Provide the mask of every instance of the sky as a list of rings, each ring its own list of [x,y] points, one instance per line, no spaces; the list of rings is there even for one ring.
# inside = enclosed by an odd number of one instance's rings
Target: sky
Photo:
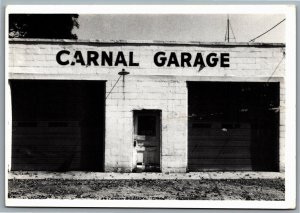
[[[78,39],[92,39],[115,40],[148,40],[171,41],[186,41],[209,42],[221,42],[225,41],[225,37],[227,22],[227,15],[219,14],[213,15],[203,14],[199,15],[179,14],[150,14],[145,15],[141,14],[112,14],[90,15],[80,14],[78,20],[80,27],[72,32],[78,35]],[[237,42],[248,42],[252,39],[263,33],[285,18],[285,16],[280,14],[270,15],[255,14],[251,15],[240,14],[231,14],[229,17],[233,32],[233,35],[230,31],[230,37],[235,36]],[[265,35],[256,40],[256,42],[279,43],[285,43],[285,21]],[[234,39],[229,40],[234,42]]]

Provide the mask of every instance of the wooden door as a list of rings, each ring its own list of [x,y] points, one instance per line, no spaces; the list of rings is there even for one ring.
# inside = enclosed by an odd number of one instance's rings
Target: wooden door
[[[137,171],[160,171],[160,140],[161,136],[160,119],[160,111],[156,110],[142,110],[138,111],[134,111],[134,154],[135,164],[134,166]]]

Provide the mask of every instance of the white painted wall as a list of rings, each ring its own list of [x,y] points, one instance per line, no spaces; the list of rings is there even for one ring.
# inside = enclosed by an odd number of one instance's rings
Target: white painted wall
[[[161,156],[162,172],[185,172],[187,165],[187,92],[186,81],[255,81],[260,82],[271,81],[280,82],[280,171],[284,171],[284,152],[285,142],[284,138],[285,124],[285,92],[284,77],[285,69],[284,60],[280,63],[284,54],[285,49],[283,45],[272,44],[268,46],[261,44],[212,44],[190,43],[178,43],[166,42],[162,43],[146,42],[141,43],[135,42],[94,42],[48,41],[25,40],[21,41],[11,41],[9,45],[9,79],[63,79],[106,80],[106,94],[108,95],[119,76],[118,73],[124,68],[131,73],[125,77],[125,84],[121,79],[109,95],[106,102],[105,163],[105,171],[131,172],[132,168],[133,146],[133,110],[142,109],[158,109],[162,111],[162,151]],[[100,51],[123,51],[127,56],[129,51],[134,51],[134,61],[140,63],[140,67],[111,67],[71,65],[61,66],[56,61],[56,53],[64,48],[71,51],[80,50],[84,53],[88,50]],[[221,52],[230,53],[230,68],[217,67],[213,68],[206,67],[199,72],[199,68],[165,67],[156,67],[153,61],[153,56],[157,51],[176,52],[189,52],[193,54],[200,52],[205,55],[211,52]]]

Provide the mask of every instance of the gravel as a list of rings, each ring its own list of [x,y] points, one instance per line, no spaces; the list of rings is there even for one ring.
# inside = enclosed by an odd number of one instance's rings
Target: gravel
[[[284,200],[285,190],[284,179],[239,179],[217,180],[181,180],[177,179],[173,180],[119,180],[80,180],[58,179],[10,179],[8,183],[8,198],[27,199],[92,199],[100,200],[104,199],[113,200],[177,200]]]

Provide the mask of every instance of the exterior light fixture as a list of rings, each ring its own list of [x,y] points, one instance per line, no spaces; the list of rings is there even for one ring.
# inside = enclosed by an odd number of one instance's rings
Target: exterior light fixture
[[[122,70],[123,71],[121,71],[117,73],[121,76],[124,76],[130,74],[130,72],[125,71],[124,67]]]
[[[118,71],[118,75],[120,75],[116,82],[113,86],[109,93],[108,94],[105,99],[107,99],[109,95],[110,95],[112,91],[115,87],[116,85],[119,81],[122,76],[123,76],[123,86],[124,88],[125,79],[125,75],[127,75],[131,73],[126,71],[125,71],[124,67],[119,73]]]

